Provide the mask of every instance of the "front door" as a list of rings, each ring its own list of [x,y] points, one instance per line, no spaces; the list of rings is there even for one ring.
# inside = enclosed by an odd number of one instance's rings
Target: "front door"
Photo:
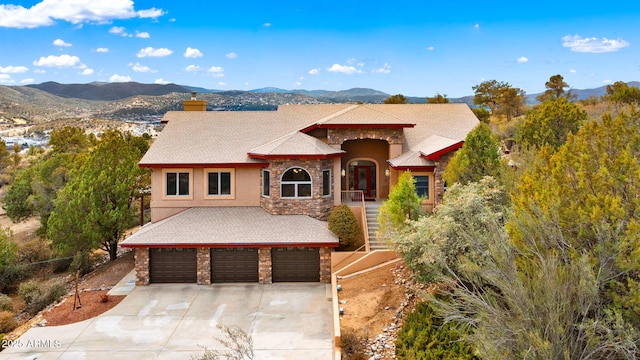
[[[368,165],[362,166],[363,165],[358,165],[354,167],[354,182],[356,190],[362,190],[365,198],[372,198],[372,167]]]

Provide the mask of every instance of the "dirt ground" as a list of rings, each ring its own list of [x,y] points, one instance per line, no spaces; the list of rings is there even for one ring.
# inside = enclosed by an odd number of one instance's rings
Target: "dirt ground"
[[[406,298],[406,289],[402,280],[406,277],[408,272],[402,261],[400,263],[386,265],[386,266],[350,277],[339,279],[338,283],[342,289],[338,294],[339,302],[339,307],[344,309],[344,313],[341,317],[341,329],[351,328],[357,331],[362,330],[364,337],[374,337],[393,321],[394,316]]]

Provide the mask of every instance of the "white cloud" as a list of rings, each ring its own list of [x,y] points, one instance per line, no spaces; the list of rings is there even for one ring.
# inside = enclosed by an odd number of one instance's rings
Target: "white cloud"
[[[474,24],[474,29],[479,29],[480,28],[480,24],[479,23],[475,23],[477,24]]]
[[[0,74],[0,83],[10,84],[11,83],[15,83],[15,80],[12,79],[10,75],[6,74]]]
[[[128,19],[136,17],[145,18],[156,18],[165,14],[163,10],[154,8],[136,11],[133,7],[135,3],[131,0],[87,0],[79,1],[57,0],[43,0],[29,8],[18,5],[0,5],[0,27],[19,28],[34,28],[53,25],[58,20],[66,21],[75,24],[90,23],[101,24],[108,23],[115,19]]]
[[[217,77],[224,77],[224,69],[221,67],[216,66],[212,66],[206,71],[212,74],[212,76]]]
[[[234,59],[238,57],[238,55],[234,52],[229,53],[225,54],[225,57],[229,59]]]
[[[94,70],[90,68],[88,68],[84,69],[81,73],[81,75],[90,75],[94,73]]]
[[[184,70],[189,72],[193,72],[198,71],[201,69],[199,66],[195,65],[188,65]]]
[[[427,47],[427,50],[430,51],[434,51],[435,49],[435,47],[434,46],[431,46]]]
[[[136,13],[139,18],[151,18],[155,19],[166,14],[168,12],[163,11],[162,9],[150,8],[152,9],[140,10],[136,12]]]
[[[298,81],[294,83],[296,87],[297,86],[302,86],[302,83]]]
[[[4,67],[0,66],[0,73],[6,74],[15,73],[23,73],[28,71],[29,70],[27,67],[21,66],[10,66]]]
[[[270,27],[273,25],[271,23],[267,22],[262,25],[265,27]]]
[[[349,66],[337,64],[333,64],[330,68],[326,69],[330,72],[342,73],[347,74],[361,73],[361,71],[352,66]]]
[[[122,76],[117,74],[113,74],[109,79],[109,82],[129,82],[132,80],[130,76]]]
[[[519,63],[526,63],[530,60],[526,57],[520,57],[515,60]]]
[[[602,83],[608,84],[612,83],[612,80],[607,79],[602,81],[604,82]]]
[[[227,86],[227,83],[225,82],[218,82],[218,85],[221,86]]]
[[[65,54],[59,56],[51,55],[46,57],[42,57],[38,60],[33,62],[33,65],[38,66],[47,67],[70,68],[86,68],[86,66],[80,61],[79,57]]]
[[[573,74],[577,73],[577,70],[575,69],[570,69],[569,72]]]
[[[150,34],[147,32],[142,32],[136,31],[135,37],[138,38],[143,38],[145,39],[150,38]]]
[[[314,68],[310,70],[309,69],[308,74],[313,75],[317,75],[320,71],[320,69],[318,68]]]
[[[53,41],[53,45],[61,47],[70,47],[73,45],[70,43],[68,43],[61,39],[57,39]]]
[[[149,47],[142,49],[138,52],[136,56],[139,58],[148,57],[164,57],[172,54],[174,52],[173,51],[166,48],[162,48],[156,49],[152,47]]]
[[[141,65],[139,62],[134,63],[136,64],[129,64],[129,66],[131,66],[133,71],[143,73],[154,73],[158,71],[156,70],[154,70],[146,66]]]
[[[22,84],[30,84],[35,82],[36,81],[32,78],[26,78],[28,79],[24,79],[19,82]]]
[[[629,42],[622,39],[613,39],[590,37],[592,38],[583,38],[578,35],[567,35],[562,38],[563,46],[575,52],[590,53],[596,53],[615,52],[630,45]]]
[[[182,55],[186,58],[199,58],[203,56],[202,52],[199,49],[195,48],[187,47],[184,54]]]
[[[124,27],[114,26],[113,27],[109,29],[109,33],[119,35],[125,36],[127,35],[125,31],[126,30]]]
[[[101,47],[96,49],[96,52],[101,53],[108,53],[110,49]]]
[[[391,66],[387,63],[386,62],[383,66],[383,67],[376,69],[372,71],[373,73],[386,74],[390,73],[391,71]]]
[[[155,84],[162,84],[162,85],[171,83],[172,82],[162,79],[164,78],[159,78],[154,81]]]
[[[34,73],[39,74],[45,74],[46,72],[46,70],[42,69],[37,69],[33,70]]]

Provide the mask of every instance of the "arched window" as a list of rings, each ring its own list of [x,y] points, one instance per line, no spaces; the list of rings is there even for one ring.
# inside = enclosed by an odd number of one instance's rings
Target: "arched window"
[[[311,191],[311,178],[309,174],[305,169],[298,167],[288,169],[282,176],[281,183],[281,198],[309,198],[312,196]]]

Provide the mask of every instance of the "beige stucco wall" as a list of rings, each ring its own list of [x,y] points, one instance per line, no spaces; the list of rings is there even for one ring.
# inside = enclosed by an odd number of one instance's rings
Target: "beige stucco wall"
[[[348,169],[349,163],[355,160],[368,160],[376,163],[376,190],[377,198],[384,198],[388,197],[389,189],[389,178],[385,175],[385,171],[388,167],[386,160],[389,159],[389,144],[383,140],[364,139],[362,140],[350,140],[342,143],[342,149],[348,152],[342,158],[342,163],[341,165],[343,169]],[[348,190],[349,175],[347,170],[346,176],[342,178],[342,185],[343,189]]]
[[[221,168],[209,168],[153,169],[151,179],[152,196],[151,207],[151,218],[152,222],[158,221],[192,207],[239,206],[260,206],[260,176],[261,168],[246,168],[225,169]],[[168,171],[191,172],[191,180],[190,195],[183,197],[166,197],[165,193],[164,174]],[[231,196],[207,197],[206,192],[207,181],[205,173],[208,171],[232,171],[232,192]]]

